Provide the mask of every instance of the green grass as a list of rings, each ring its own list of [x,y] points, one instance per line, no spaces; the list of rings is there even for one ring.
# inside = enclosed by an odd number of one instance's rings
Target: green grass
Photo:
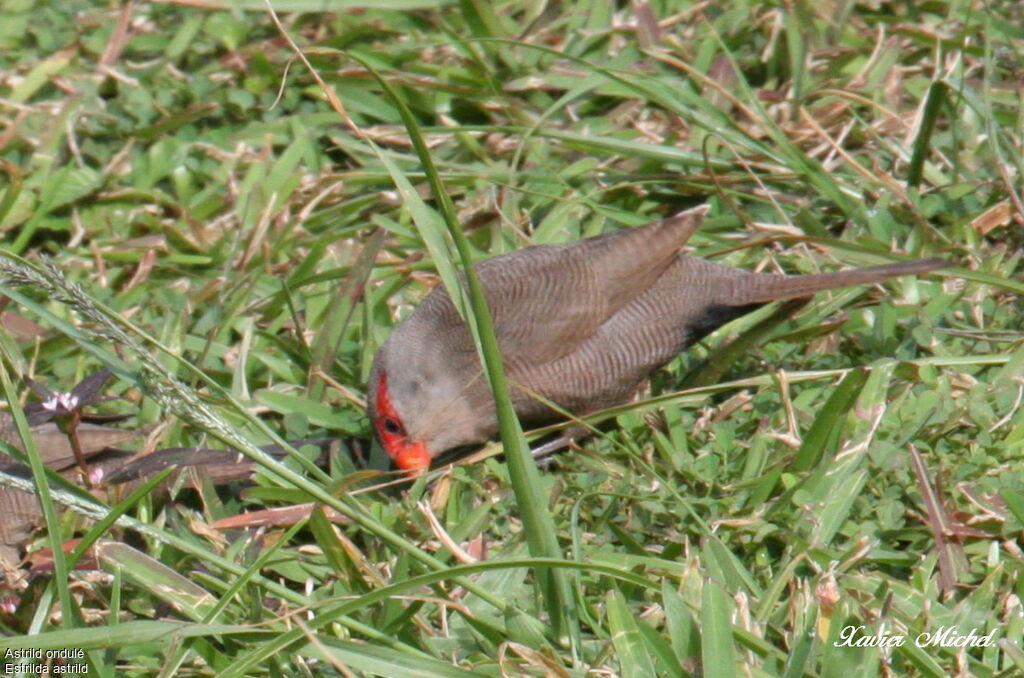
[[[1024,352],[1021,327],[1024,17],[1018,3],[711,3],[397,3],[366,10],[353,3],[277,2],[280,31],[260,2],[197,6],[137,3],[124,12],[102,3],[0,0],[0,226],[11,311],[48,328],[38,339],[0,335],[4,371],[66,389],[103,365],[119,374],[103,411],[133,414],[126,426],[158,426],[156,447],[233,443],[261,464],[255,487],[187,489],[173,502],[146,491],[111,498],[118,524],[93,531],[68,512],[29,545],[33,550],[84,534],[107,577],[68,571],[80,554],[59,559],[52,575],[9,588],[20,609],[2,618],[1,648],[80,648],[96,676],[530,676],[1013,676],[1024,670],[1020,533],[1024,526]],[[497,445],[482,459],[394,489],[342,452],[323,473],[299,451],[282,463],[255,449],[268,442],[334,435],[372,468],[384,468],[360,402],[373,353],[394,325],[443,277],[450,282],[462,262],[446,229],[444,190],[474,258],[635,226],[707,201],[714,209],[691,243],[695,253],[748,269],[811,272],[892,261],[893,254],[946,257],[953,269],[819,296],[791,316],[766,309],[728,326],[652,377],[643,401],[604,414],[608,430],[533,474],[525,457],[507,467]],[[333,524],[320,509],[295,526],[218,533],[209,524],[241,512],[311,501],[345,516]],[[917,635],[952,626],[993,636],[998,645],[967,649],[915,646]],[[907,638],[892,649],[843,646],[841,632],[850,625]],[[54,491],[54,498],[88,507],[88,495]],[[311,69],[297,59],[281,30],[303,50]]]

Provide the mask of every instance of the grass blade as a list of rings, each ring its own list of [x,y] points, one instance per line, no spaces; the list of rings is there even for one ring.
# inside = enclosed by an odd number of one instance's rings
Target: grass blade
[[[736,658],[734,650],[732,628],[730,619],[732,607],[731,601],[723,589],[713,580],[708,579],[704,581],[701,605],[701,659],[704,678],[733,678],[736,674]]]
[[[532,555],[549,558],[558,558],[562,556],[552,518],[546,507],[548,503],[540,491],[541,484],[539,471],[526,443],[512,404],[500,352],[483,289],[474,270],[470,245],[463,232],[453,206],[414,117],[411,112],[388,82],[377,73],[368,62],[360,60],[385,90],[401,114],[403,122],[417,152],[463,267],[468,295],[468,303],[475,323],[467,322],[478,342],[483,363],[493,393],[501,440],[505,451],[511,482],[523,520],[526,539]],[[574,619],[574,605],[567,581],[560,573],[541,569],[537,573],[544,601],[553,624],[555,637],[579,634]],[[462,296],[461,284],[447,289],[454,300]]]

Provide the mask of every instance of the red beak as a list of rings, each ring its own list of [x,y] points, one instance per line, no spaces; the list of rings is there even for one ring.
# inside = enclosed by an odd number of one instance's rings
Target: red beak
[[[392,450],[388,450],[396,466],[401,469],[412,471],[420,471],[428,468],[431,462],[431,458],[422,442],[411,442],[397,441],[396,449]]]

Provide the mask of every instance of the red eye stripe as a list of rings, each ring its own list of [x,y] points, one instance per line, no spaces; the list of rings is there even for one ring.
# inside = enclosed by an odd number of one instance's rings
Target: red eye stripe
[[[376,396],[376,416],[374,420],[374,425],[385,449],[393,457],[405,446],[406,432],[402,423],[392,403],[387,383],[387,374],[382,372],[379,378]]]
[[[387,374],[381,371],[378,381],[376,396],[376,415],[373,422],[382,445],[397,467],[412,472],[418,472],[429,467],[431,459],[422,442],[409,442],[403,423],[394,408],[387,385]]]

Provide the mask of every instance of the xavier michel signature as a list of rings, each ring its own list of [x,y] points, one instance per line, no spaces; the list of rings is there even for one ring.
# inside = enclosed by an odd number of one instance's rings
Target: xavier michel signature
[[[994,638],[996,628],[986,635],[979,635],[978,629],[971,629],[964,635],[957,626],[943,626],[932,632],[922,632],[912,639],[918,648],[937,647],[952,647],[956,648],[981,647],[991,647],[997,645]],[[846,625],[839,633],[840,638],[832,643],[834,647],[879,647],[886,648],[901,647],[907,643],[907,635],[887,631],[883,623],[874,634],[867,634],[865,626]]]

